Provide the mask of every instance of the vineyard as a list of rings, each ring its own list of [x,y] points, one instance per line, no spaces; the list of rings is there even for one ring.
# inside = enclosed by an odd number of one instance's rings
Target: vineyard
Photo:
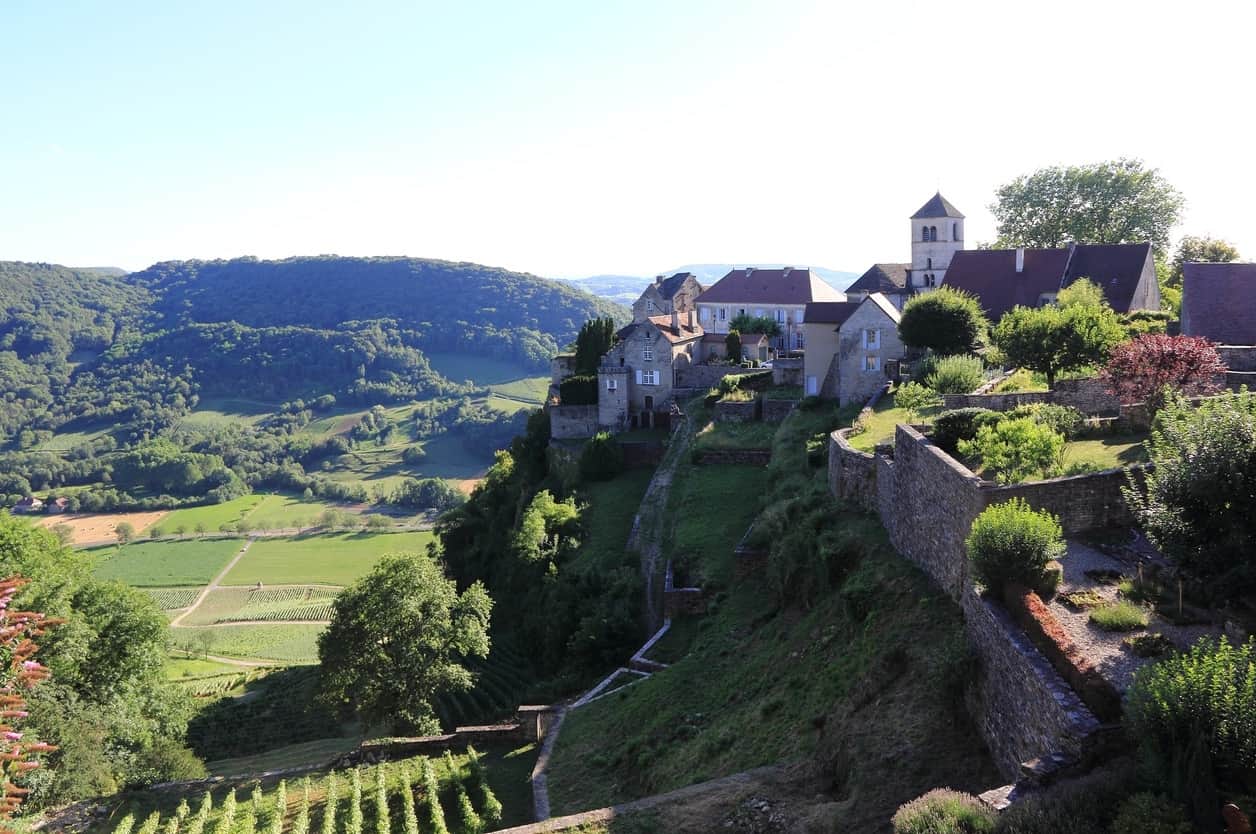
[[[313,774],[295,783],[228,782],[201,792],[179,796],[169,791],[129,795],[106,821],[95,828],[93,834],[342,834],[414,834],[432,832],[473,834],[528,820],[528,807],[516,808],[528,794],[523,770],[530,760],[512,754],[482,756],[470,747],[457,756],[449,751],[439,758],[423,757]],[[496,794],[504,787],[512,806],[508,811]]]
[[[195,601],[200,592],[200,588],[153,588],[144,590],[163,611],[172,611],[190,607]]]
[[[330,587],[297,586],[272,589],[253,590],[248,595],[244,603],[235,613],[219,617],[216,621],[222,623],[256,621],[331,621],[334,599],[342,589]]]

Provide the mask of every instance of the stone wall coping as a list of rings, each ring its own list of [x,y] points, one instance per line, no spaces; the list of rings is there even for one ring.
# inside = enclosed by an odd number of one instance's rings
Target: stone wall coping
[[[855,448],[849,442],[848,438],[853,429],[851,426],[833,431],[830,436],[838,445],[844,453],[851,454],[865,458],[871,459],[875,456],[871,453],[862,451]]]
[[[1152,469],[1154,464],[1146,463],[1140,463],[1125,467],[1118,467],[1066,476],[1058,476],[1053,478],[1025,481],[1012,484],[1000,484],[995,481],[980,479],[980,486],[983,491],[991,492],[1010,491],[1032,485],[1071,482],[1079,482],[1085,479],[1111,475],[1121,472],[1134,472]]]
[[[969,481],[975,487],[979,489],[983,483],[990,483],[984,481],[970,470],[966,466],[939,447],[934,444],[921,432],[909,424],[901,423],[896,425],[896,446],[900,435],[905,435],[916,445],[953,471],[956,475]]]

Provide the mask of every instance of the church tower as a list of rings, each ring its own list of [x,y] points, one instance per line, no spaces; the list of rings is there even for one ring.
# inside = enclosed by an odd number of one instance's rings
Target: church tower
[[[964,248],[964,216],[938,192],[911,217],[912,249],[912,262],[908,277],[909,288],[915,292],[927,292],[942,285],[945,273],[954,253]]]

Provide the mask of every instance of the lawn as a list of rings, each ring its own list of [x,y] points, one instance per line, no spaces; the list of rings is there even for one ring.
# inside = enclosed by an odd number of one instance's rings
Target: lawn
[[[306,499],[298,496],[277,494],[263,495],[244,519],[253,530],[271,530],[310,526],[316,523],[319,517],[326,509],[341,506],[337,504],[316,499]]]
[[[206,651],[210,654],[269,660],[296,664],[317,662],[317,637],[327,627],[322,624],[256,624],[217,626],[181,627],[170,630],[174,646],[192,651]],[[210,634],[209,644],[202,642],[201,633]]]
[[[694,574],[688,578],[696,584],[712,583],[719,587],[726,587],[731,580],[733,550],[757,515],[768,478],[767,469],[755,466],[723,464],[706,466],[682,466],[677,472],[670,491],[667,515],[674,527],[664,543],[665,555]]]
[[[202,525],[204,530],[216,533],[222,526],[236,524],[263,501],[263,496],[259,494],[248,494],[224,503],[178,509],[171,512],[157,525],[167,533],[173,533],[182,525],[187,533],[195,531],[198,525]]]
[[[98,559],[93,575],[102,580],[118,580],[137,587],[169,587],[205,585],[222,570],[243,544],[237,539],[193,540],[133,543],[126,545],[90,550]]]
[[[896,425],[900,423],[929,423],[935,415],[941,411],[940,407],[925,409],[914,415],[908,415],[905,409],[895,407],[892,393],[881,398],[870,415],[861,413],[859,420],[865,430],[850,437],[849,441],[854,448],[868,452],[873,451],[876,445],[893,441]]]
[[[1148,437],[1147,433],[1134,435],[1114,435],[1091,439],[1072,440],[1066,444],[1063,461],[1065,468],[1077,464],[1085,464],[1098,469],[1111,469],[1146,462],[1148,458],[1144,443]]]
[[[582,522],[588,532],[588,538],[581,547],[578,560],[599,570],[610,570],[626,563],[636,564],[636,557],[625,557],[625,547],[634,518],[653,473],[654,469],[632,469],[622,473],[611,481],[591,483],[581,488],[580,501],[589,503],[589,508],[582,516]]]
[[[344,533],[257,540],[224,580],[227,585],[324,583],[338,585],[348,585],[369,571],[383,554],[405,551],[425,552],[434,535],[428,531],[398,533]]]
[[[736,422],[711,422],[698,432],[694,441],[694,449],[700,451],[760,449],[769,449],[778,424],[758,421],[740,423]]]

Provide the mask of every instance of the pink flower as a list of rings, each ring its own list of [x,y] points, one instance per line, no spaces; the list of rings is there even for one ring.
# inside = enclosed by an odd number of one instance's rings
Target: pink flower
[[[22,733],[12,731],[8,731],[3,733],[3,737],[8,740],[13,741],[19,741],[23,737]]]

